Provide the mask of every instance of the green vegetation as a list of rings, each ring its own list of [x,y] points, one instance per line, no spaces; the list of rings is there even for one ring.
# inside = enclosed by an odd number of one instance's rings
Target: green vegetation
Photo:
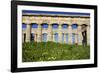
[[[90,57],[90,46],[83,47],[82,45],[73,45],[63,44],[51,42],[41,42],[37,43],[35,42],[32,42],[28,43],[23,43],[22,57],[22,61],[25,62],[30,62],[45,61],[50,61],[65,60],[74,60],[85,59],[89,59]]]

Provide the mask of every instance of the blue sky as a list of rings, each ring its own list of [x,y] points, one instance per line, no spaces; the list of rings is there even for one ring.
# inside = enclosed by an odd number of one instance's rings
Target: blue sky
[[[29,13],[42,14],[56,14],[69,15],[88,15],[89,17],[90,13],[86,13],[76,12],[62,12],[50,11],[43,11],[31,10],[22,10],[22,13]]]

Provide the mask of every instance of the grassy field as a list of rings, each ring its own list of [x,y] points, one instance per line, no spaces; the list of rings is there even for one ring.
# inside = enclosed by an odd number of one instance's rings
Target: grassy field
[[[50,61],[65,60],[74,60],[85,59],[89,59],[90,57],[90,46],[82,47],[84,46],[78,45],[74,45],[62,44],[51,42],[45,42],[47,43],[43,42],[38,43],[34,42],[29,42],[31,43],[23,43],[22,54],[22,61],[25,62],[30,62],[45,61]]]

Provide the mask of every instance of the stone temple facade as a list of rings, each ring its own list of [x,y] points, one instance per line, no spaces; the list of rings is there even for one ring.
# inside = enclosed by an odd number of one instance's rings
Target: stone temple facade
[[[90,14],[88,13],[83,13],[67,12],[60,12],[44,11],[37,11],[27,10],[23,10],[22,13],[22,41],[25,42],[29,42],[33,41],[38,42],[44,42],[51,41],[60,43],[75,44],[82,45],[82,43],[85,44],[89,45],[90,43]]]

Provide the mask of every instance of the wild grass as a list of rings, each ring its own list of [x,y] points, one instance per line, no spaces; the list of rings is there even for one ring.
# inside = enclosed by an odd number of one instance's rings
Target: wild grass
[[[32,42],[28,43],[23,43],[22,47],[23,45],[22,52],[22,61],[25,62],[30,62],[45,61],[51,61],[66,60],[74,60],[89,59],[90,57],[90,46],[83,47],[82,45],[73,45],[63,44],[51,42],[37,42],[39,43],[35,42]]]

